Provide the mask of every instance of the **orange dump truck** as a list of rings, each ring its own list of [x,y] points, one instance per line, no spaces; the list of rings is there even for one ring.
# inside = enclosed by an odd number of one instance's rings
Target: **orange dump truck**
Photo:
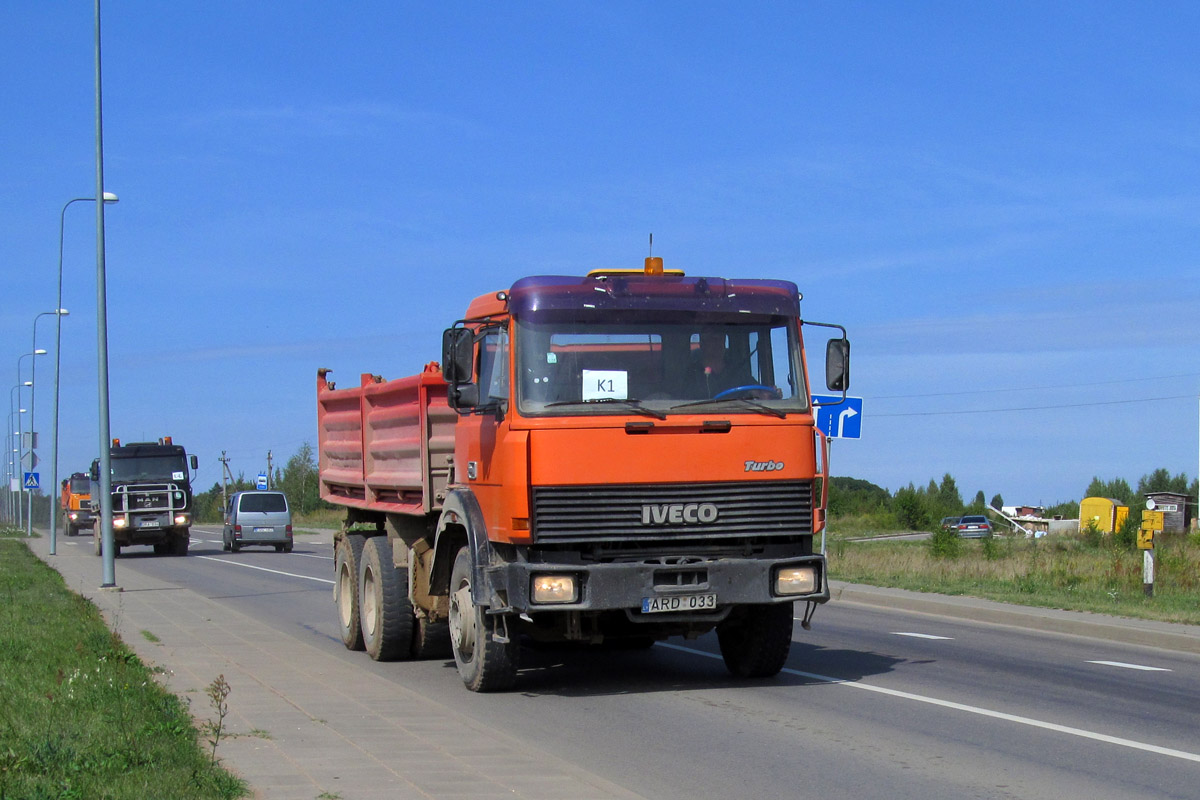
[[[850,347],[842,327],[802,320],[798,288],[791,282],[688,277],[651,257],[643,270],[596,271],[585,277],[541,276],[522,279],[506,290],[479,296],[443,336],[443,358],[417,375],[389,381],[364,373],[358,386],[338,389],[320,369],[317,382],[321,496],[347,508],[346,522],[335,538],[335,603],[344,644],[381,660],[453,656],[465,685],[473,691],[505,690],[516,682],[522,639],[645,646],[670,636],[693,638],[715,629],[725,664],[738,677],[776,675],[789,655],[795,601],[804,601],[804,625],[829,595],[823,547],[813,545],[824,524],[827,447],[814,424],[802,334],[813,325],[837,331],[826,343],[825,388],[846,394]]]
[[[90,474],[82,472],[77,472],[61,482],[60,507],[62,519],[62,527],[68,536],[75,536],[82,528],[91,531],[93,524],[93,515],[90,496],[91,485]]]

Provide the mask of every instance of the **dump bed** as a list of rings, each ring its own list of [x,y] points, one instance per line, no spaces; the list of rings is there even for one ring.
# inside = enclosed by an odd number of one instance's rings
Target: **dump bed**
[[[441,508],[449,478],[457,414],[447,404],[447,385],[436,362],[430,364],[418,375],[387,381],[371,373],[362,374],[359,387],[337,389],[325,377],[327,370],[318,371],[319,480],[321,498],[334,504],[387,513],[426,514]]]

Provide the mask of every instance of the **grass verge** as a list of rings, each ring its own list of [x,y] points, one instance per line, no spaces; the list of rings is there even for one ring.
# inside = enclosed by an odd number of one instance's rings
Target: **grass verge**
[[[924,541],[849,541],[834,537],[828,547],[830,577],[835,580],[943,594],[972,596],[1004,602],[1187,624],[1200,624],[1200,539],[1173,535],[1156,543],[1154,596],[1148,598],[1143,590],[1143,553],[1113,546],[1111,542],[1089,543],[1084,537],[1050,536],[1040,539],[997,537],[987,540],[956,540],[952,548],[936,539]]]
[[[240,798],[250,795],[246,783],[224,769],[199,744],[199,734],[184,703],[157,683],[151,672],[107,625],[93,603],[67,589],[58,573],[39,561],[21,541],[0,538],[0,721],[0,798],[37,798],[133,800],[148,798]]]

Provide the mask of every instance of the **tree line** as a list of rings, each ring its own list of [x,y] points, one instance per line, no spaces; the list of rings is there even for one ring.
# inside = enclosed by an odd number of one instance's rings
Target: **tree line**
[[[893,493],[868,481],[847,477],[834,477],[830,480],[828,513],[831,519],[864,518],[872,527],[882,530],[936,530],[944,517],[985,513],[986,507],[1003,508],[1003,497],[997,493],[986,504],[983,490],[978,491],[969,502],[964,501],[954,478],[947,472],[940,482],[931,479],[926,486],[919,487],[911,483]],[[1189,495],[1189,519],[1194,516],[1195,502],[1200,487],[1195,479],[1189,482],[1186,474],[1172,475],[1168,470],[1160,468],[1140,477],[1134,486],[1121,477],[1106,481],[1095,476],[1080,497],[1105,497],[1119,501],[1133,510],[1143,507],[1146,493],[1164,491]],[[1044,515],[1049,518],[1078,519],[1078,501],[1068,501],[1044,508]]]

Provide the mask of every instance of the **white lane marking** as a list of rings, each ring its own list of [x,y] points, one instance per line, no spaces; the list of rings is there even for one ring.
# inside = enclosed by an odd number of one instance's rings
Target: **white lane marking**
[[[1173,749],[1034,719],[907,692],[796,670],[785,668],[781,672],[844,687],[862,690],[977,715],[1130,748],[1200,763],[1200,754]],[[658,646],[719,660],[722,656],[707,652],[668,643],[659,642]]]
[[[912,632],[892,632],[892,635],[903,636],[933,640],[952,640],[952,637]]]
[[[302,553],[296,552],[291,554],[294,557],[305,557],[331,561],[335,559],[333,556],[326,556],[313,553]],[[210,539],[206,540],[197,539],[192,536],[192,541],[203,543],[224,545],[224,540],[214,540]]]
[[[226,559],[207,556],[195,556],[195,558],[212,561],[223,564],[236,566],[263,571],[274,574],[310,580],[327,584],[333,584],[336,582],[331,579],[324,579],[277,570]]]
[[[1101,660],[1093,660],[1086,663],[1088,663],[1127,669],[1146,671],[1156,671],[1171,672],[1172,670],[1168,668],[1164,668],[1113,661]]]

